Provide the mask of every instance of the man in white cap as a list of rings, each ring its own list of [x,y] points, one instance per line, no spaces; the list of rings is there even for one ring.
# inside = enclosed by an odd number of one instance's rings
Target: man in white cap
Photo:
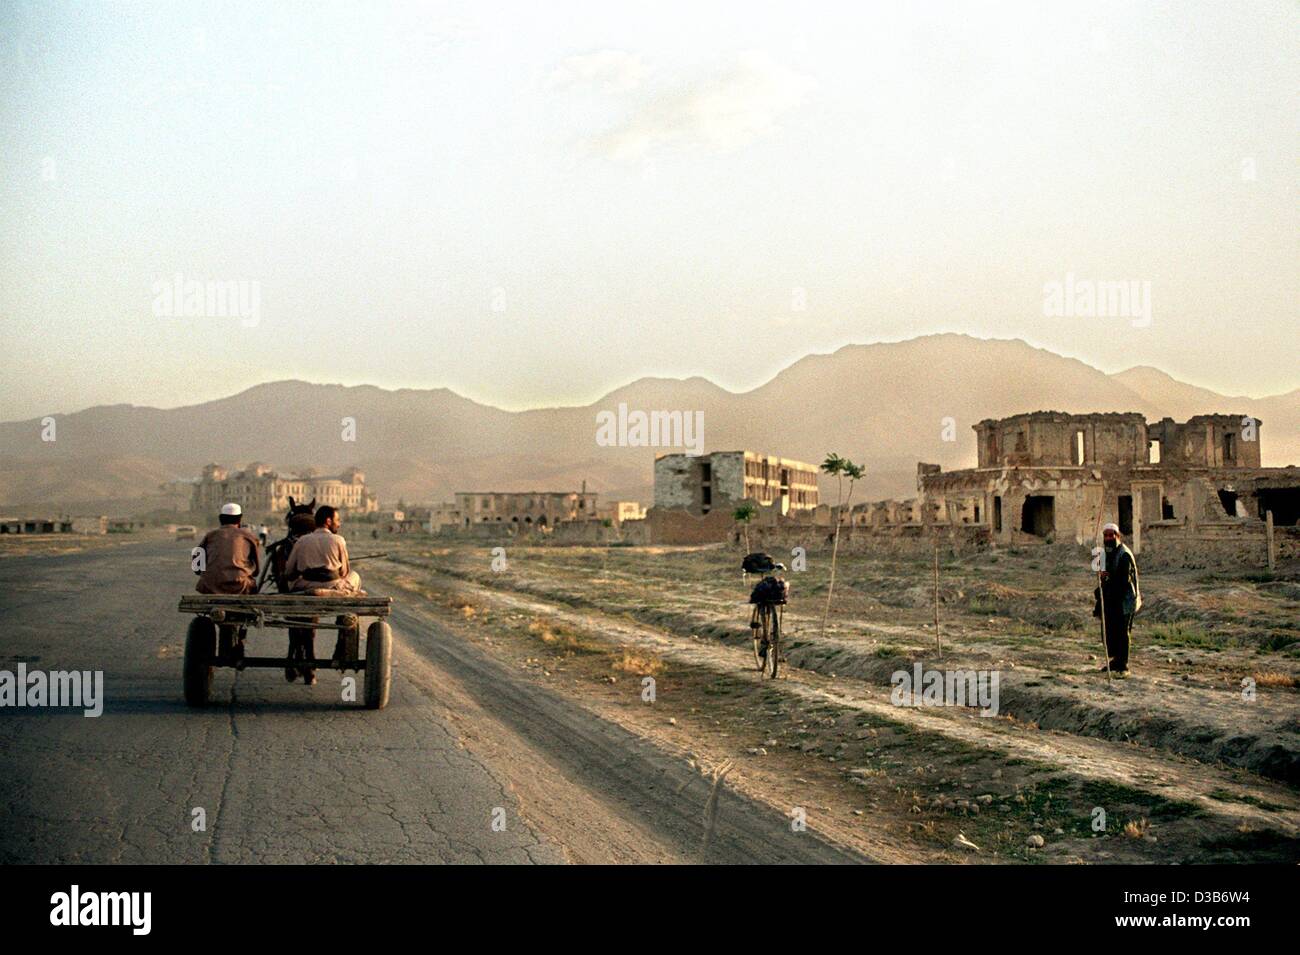
[[[257,589],[256,581],[260,565],[257,539],[250,531],[242,527],[242,508],[236,502],[222,505],[219,518],[220,527],[207,533],[200,544],[205,556],[203,570],[195,570],[200,577],[196,587],[198,592],[208,594],[244,594],[255,593]]]
[[[1109,664],[1100,668],[1120,677],[1128,676],[1128,660],[1133,617],[1142,605],[1136,560],[1132,552],[1123,542],[1118,526],[1112,522],[1103,526],[1104,559],[1103,568],[1099,573],[1100,585],[1095,591],[1094,616],[1103,618],[1104,637],[1109,657]]]

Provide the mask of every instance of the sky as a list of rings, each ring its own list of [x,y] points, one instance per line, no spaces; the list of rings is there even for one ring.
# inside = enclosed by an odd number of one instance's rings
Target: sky
[[[1296,158],[1300,153],[1300,9],[1293,3],[630,3],[462,4],[3,2],[0,15],[0,419],[15,420],[114,402],[169,407],[219,398],[263,381],[287,379],[451,390],[506,409],[587,403],[640,376],[704,376],[730,390],[752,389],[807,353],[940,332],[1020,339],[1113,372],[1144,363],[1223,393],[1262,396],[1299,388]],[[1100,283],[1122,283],[1132,301],[1088,308],[1087,294]],[[1075,309],[1049,306],[1052,287],[1083,295]]]

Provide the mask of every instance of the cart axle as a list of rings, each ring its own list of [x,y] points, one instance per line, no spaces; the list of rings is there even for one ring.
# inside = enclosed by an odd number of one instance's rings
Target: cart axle
[[[314,659],[246,656],[241,660],[225,657],[219,657],[213,660],[213,666],[241,669],[250,668],[282,668],[286,667],[320,669],[360,670],[365,668],[366,660],[356,659],[338,661],[331,659]]]

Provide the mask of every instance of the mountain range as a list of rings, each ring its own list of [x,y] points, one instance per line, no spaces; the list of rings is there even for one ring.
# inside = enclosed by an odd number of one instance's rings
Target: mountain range
[[[55,441],[43,441],[41,419],[0,423],[0,505],[7,511],[95,512],[123,516],[158,506],[163,482],[193,479],[209,461],[236,467],[260,460],[280,471],[332,473],[357,464],[384,505],[447,500],[458,490],[539,490],[587,487],[605,497],[650,500],[653,456],[673,448],[603,447],[596,441],[596,414],[626,404],[629,410],[703,412],[705,450],[749,449],[817,463],[831,450],[868,466],[862,500],[915,493],[916,461],[938,463],[946,469],[974,466],[974,423],[1027,411],[1136,411],[1153,420],[1222,412],[1259,417],[1265,465],[1300,463],[1300,389],[1260,399],[1225,395],[1178,381],[1158,369],[1143,366],[1112,374],[1022,342],[941,333],[900,342],[845,346],[832,353],[802,357],[756,389],[735,394],[699,377],[683,379],[641,378],[588,405],[510,412],[473,401],[446,389],[398,389],[276,381],[221,399],[169,410],[121,404],[95,407],[56,417]],[[344,440],[344,418],[355,422],[354,440]],[[948,418],[955,424],[956,440],[943,440]]]

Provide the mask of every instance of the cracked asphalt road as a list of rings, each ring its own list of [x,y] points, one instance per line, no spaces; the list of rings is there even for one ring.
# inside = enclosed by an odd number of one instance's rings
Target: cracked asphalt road
[[[180,670],[187,617],[176,612],[178,596],[192,591],[188,542],[145,542],[75,554],[0,559],[0,669],[104,670],[104,715],[86,719],[79,710],[0,708],[0,863],[556,863],[578,858],[584,861],[865,862],[810,832],[792,833],[781,813],[721,789],[707,848],[702,845],[708,782],[669,754],[522,678],[482,652],[443,635],[430,608],[398,606],[392,619],[397,643],[389,708],[375,713],[341,701],[339,675],[323,671],[315,688],[287,684],[279,670],[217,671],[212,707],[193,711],[182,703]],[[251,632],[253,654],[282,654],[285,632]],[[327,655],[331,632],[318,635],[318,655]],[[507,826],[495,832],[491,820],[503,810]],[[206,825],[196,832],[196,810],[202,810]]]

